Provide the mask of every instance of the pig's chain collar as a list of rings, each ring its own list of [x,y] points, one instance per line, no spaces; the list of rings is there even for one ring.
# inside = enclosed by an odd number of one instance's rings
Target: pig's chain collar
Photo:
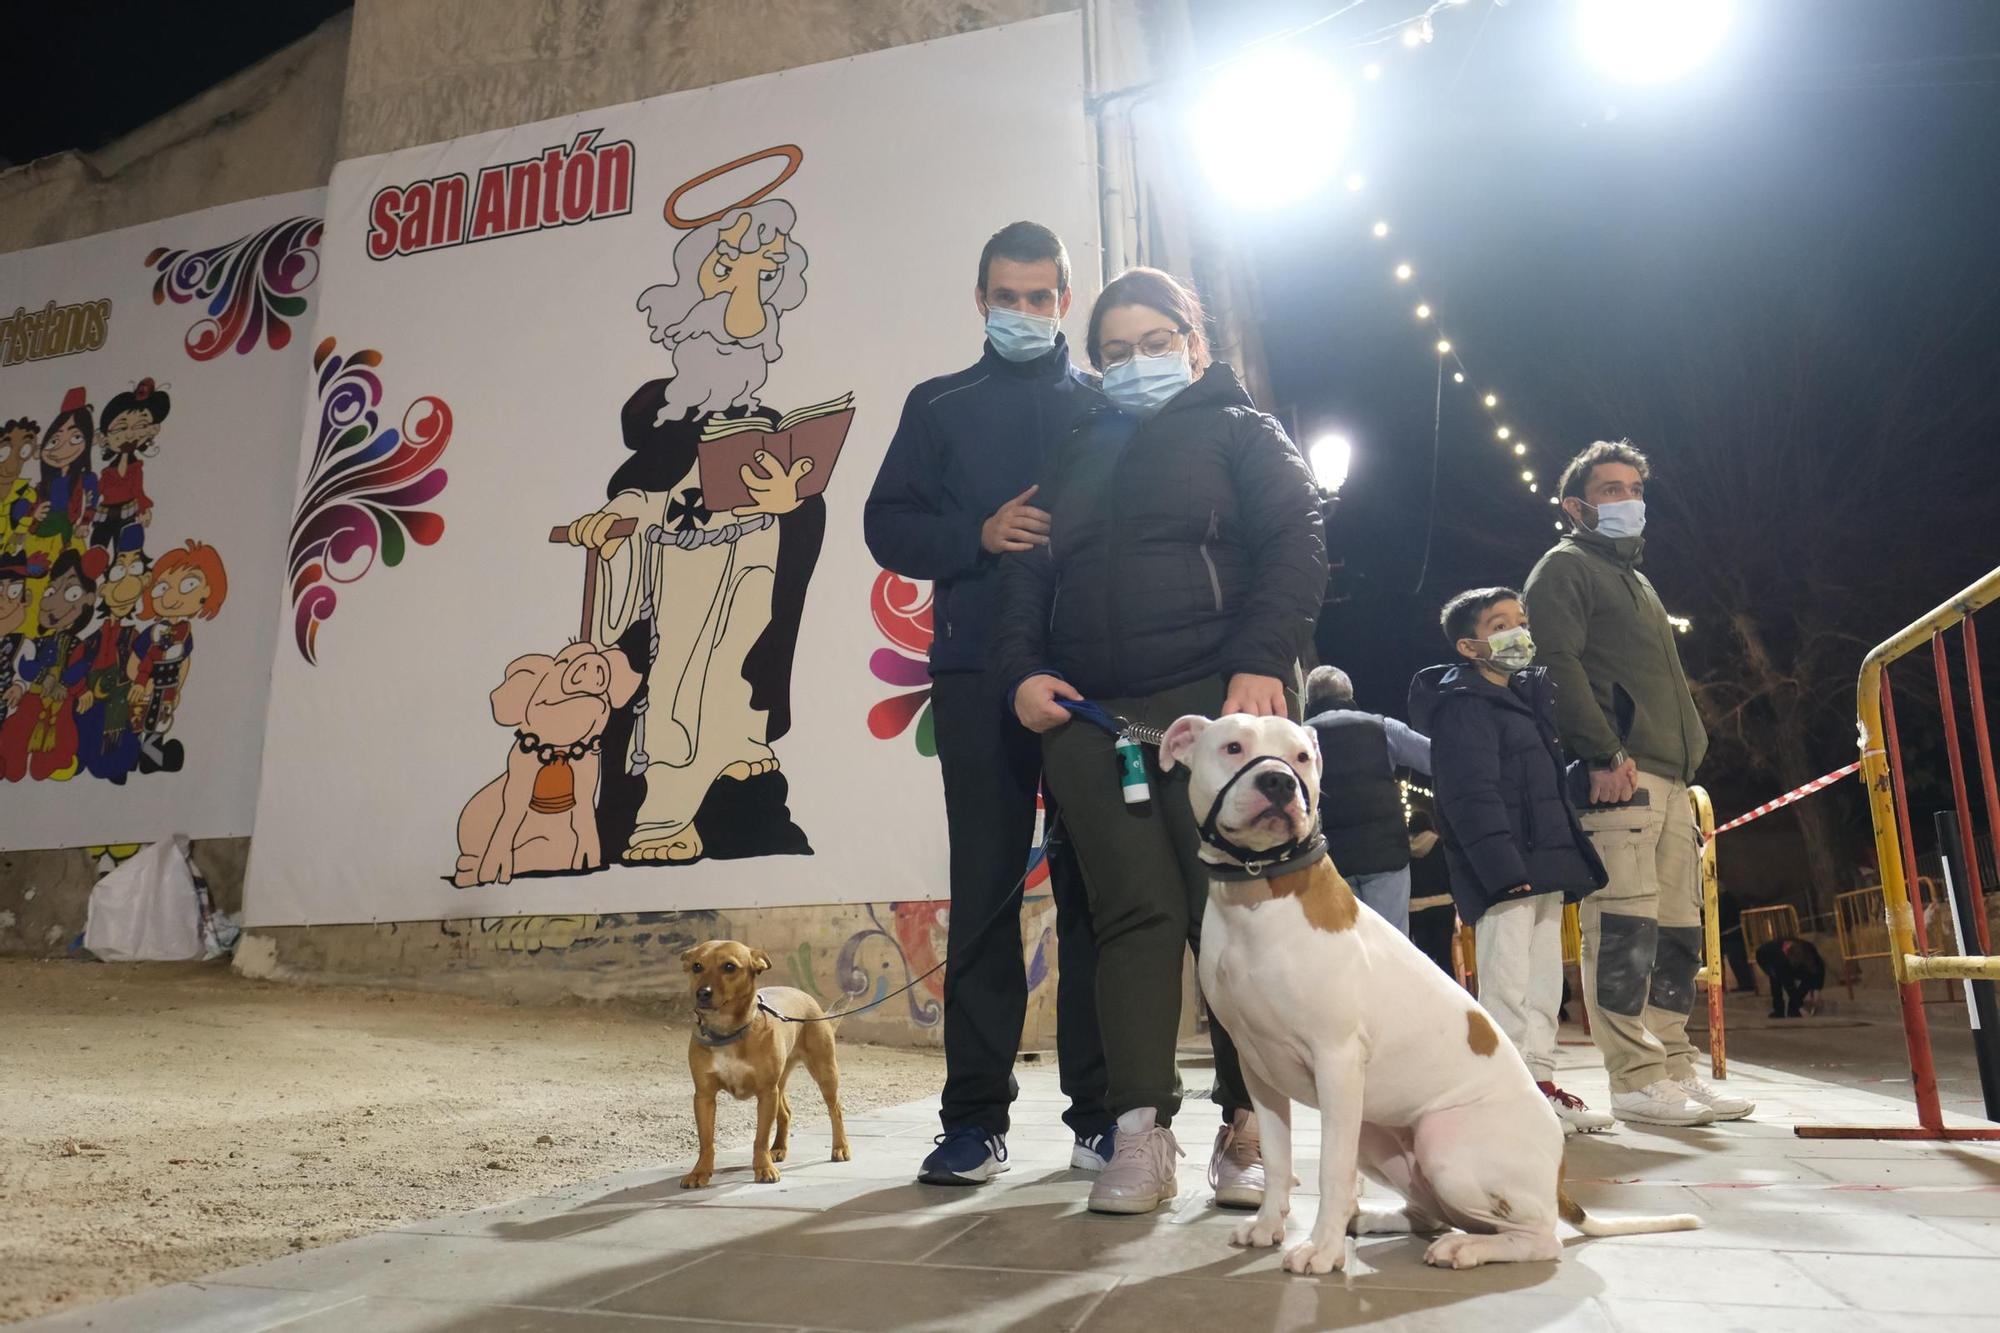
[[[559,760],[576,761],[591,754],[600,753],[602,748],[602,734],[585,741],[581,741],[564,746],[542,742],[535,733],[517,729],[515,735],[518,747],[523,753],[533,755],[545,766]]]

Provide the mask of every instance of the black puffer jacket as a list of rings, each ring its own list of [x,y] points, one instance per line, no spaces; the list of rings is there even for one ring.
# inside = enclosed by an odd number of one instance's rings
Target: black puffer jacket
[[[1257,411],[1229,366],[1217,364],[1144,422],[1106,405],[1085,418],[1060,449],[1035,501],[1051,513],[1051,543],[1002,560],[1000,616],[991,653],[1000,678],[1010,684],[1038,671],[1054,670],[1090,699],[1147,695],[1210,676],[1249,673],[1290,679],[1311,637],[1324,594],[1326,567],[1318,493],[1299,451],[1274,419]]]
[[[1506,688],[1491,683],[1469,664],[1428,667],[1414,678],[1409,692],[1410,725],[1429,735],[1438,825],[1446,845],[1452,892],[1462,919],[1472,924],[1491,907],[1509,898],[1508,889],[1526,883],[1533,894],[1561,893],[1567,901],[1577,901],[1607,883],[1607,872],[1565,795],[1554,718],[1554,684],[1542,666],[1515,672]]]

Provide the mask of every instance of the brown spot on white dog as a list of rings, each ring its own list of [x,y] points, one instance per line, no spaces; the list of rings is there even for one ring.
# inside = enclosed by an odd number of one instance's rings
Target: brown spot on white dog
[[[1351,888],[1334,866],[1330,858],[1323,858],[1309,868],[1271,879],[1270,888],[1273,898],[1292,896],[1298,900],[1309,925],[1315,929],[1330,932],[1346,931],[1354,927],[1359,917],[1359,904]]]
[[[1498,1048],[1499,1042],[1498,1033],[1482,1010],[1472,1009],[1467,1014],[1467,1043],[1473,1053],[1483,1056],[1492,1056]]]

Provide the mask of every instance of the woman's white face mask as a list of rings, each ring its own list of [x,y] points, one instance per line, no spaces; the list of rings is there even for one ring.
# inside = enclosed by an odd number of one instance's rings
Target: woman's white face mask
[[[1192,383],[1192,370],[1184,347],[1158,356],[1136,353],[1128,360],[1108,368],[1103,377],[1103,391],[1115,406],[1136,415],[1150,415]]]

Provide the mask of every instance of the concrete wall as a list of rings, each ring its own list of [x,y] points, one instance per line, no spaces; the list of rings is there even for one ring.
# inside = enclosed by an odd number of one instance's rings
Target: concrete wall
[[[230,201],[322,184],[336,161],[1078,8],[1078,0],[541,0],[360,0],[352,13],[97,155],[56,157],[0,176],[0,251],[42,244]],[[735,935],[769,952],[777,979],[844,1006],[889,992],[932,966],[943,953],[942,904],[883,904],[720,913],[510,917],[261,931],[243,941],[237,966],[255,975],[299,981],[383,984],[534,1001],[631,997],[681,1004],[680,950],[695,940]],[[59,955],[78,934],[98,859],[81,850],[0,857],[0,954]],[[932,1044],[940,1039],[941,976],[843,1027],[850,1038]],[[1025,1047],[1052,1048],[1055,973],[1051,909],[1045,900],[1029,904],[1022,934],[1033,986]],[[225,911],[239,905],[247,840],[196,843],[195,854]]]
[[[335,164],[341,100],[347,69],[350,17],[342,14],[299,41],[97,152],[58,154],[0,173],[0,253],[49,244],[237,201],[322,186]]]

